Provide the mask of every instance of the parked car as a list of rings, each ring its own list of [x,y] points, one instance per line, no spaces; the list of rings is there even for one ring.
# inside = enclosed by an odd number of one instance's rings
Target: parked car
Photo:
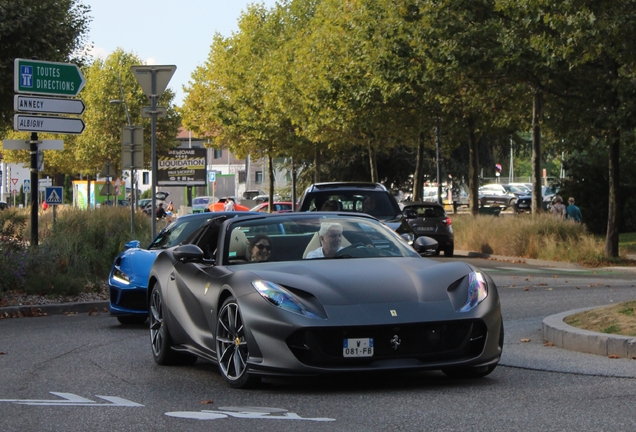
[[[155,205],[157,209],[159,203],[163,203],[165,209],[166,204],[165,202],[167,198],[170,194],[169,192],[161,191],[155,193],[156,202]],[[150,198],[146,204],[145,204],[142,208],[140,204],[140,207],[145,214],[150,216],[152,211],[152,207],[151,205],[152,199]],[[139,202],[143,201],[144,200],[140,200]]]
[[[1,201],[0,202],[0,210],[5,210],[9,208],[9,206],[7,202]]]
[[[517,197],[512,193],[507,192],[503,185],[494,183],[496,184],[488,184],[480,187],[478,198],[481,206],[496,205],[507,207],[513,207],[517,199]]]
[[[200,213],[206,211],[206,209],[209,209],[209,205],[213,203],[218,201],[218,197],[206,196],[201,196],[193,199],[192,204],[192,213]]]
[[[158,233],[154,240],[144,249],[138,240],[132,240],[124,245],[125,249],[114,260],[108,279],[110,296],[109,310],[111,315],[116,317],[121,324],[141,324],[146,321],[148,314],[147,292],[149,271],[157,255],[166,248],[175,246],[181,243],[201,226],[218,217],[238,217],[248,214],[237,212],[225,212],[212,215],[211,213],[201,213],[194,215],[184,215],[168,225]]]
[[[290,202],[274,202],[272,206],[272,213],[294,212],[293,204]],[[267,213],[269,210],[269,203],[265,202],[254,206],[250,211],[257,212],[263,212]]]
[[[421,257],[382,223],[365,214],[311,212],[305,213],[262,214],[226,220],[220,217],[201,227],[179,246],[161,250],[149,274],[150,344],[152,356],[158,365],[189,364],[201,358],[216,364],[229,387],[244,388],[258,384],[262,376],[306,376],[391,371],[439,370],[451,377],[474,378],[486,376],[498,366],[503,350],[503,324],[497,288],[488,274],[465,262],[439,262]],[[341,248],[334,258],[306,259],[326,221],[342,227]],[[270,233],[271,258],[253,262],[248,243],[257,233]],[[426,247],[426,237],[415,240],[415,248]],[[211,259],[205,249],[217,249],[217,254]]]
[[[550,209],[552,201],[558,192],[558,187],[554,186],[542,186],[542,201],[541,205],[543,210],[546,211]],[[530,195],[525,195],[518,198],[514,206],[516,212],[531,212],[532,196]]]
[[[129,201],[125,199],[119,199],[121,200],[117,200],[117,206],[127,206],[129,205]],[[102,202],[101,205],[108,206],[113,206],[114,204],[114,200],[106,200]]]
[[[416,217],[408,217],[407,221],[418,235],[423,235],[435,239],[438,243],[437,256],[443,249],[445,257],[452,257],[454,253],[454,234],[451,220],[442,206],[437,203],[427,202],[403,202],[400,205],[403,210],[412,210],[416,213]]]
[[[220,198],[216,203],[208,205],[208,211],[215,212],[220,212],[224,211],[225,202],[227,201],[228,197]],[[249,208],[238,203],[238,201],[233,197],[234,201],[234,211],[250,211]]]
[[[298,206],[298,212],[321,211],[328,201],[336,204],[338,212],[355,212],[371,214],[402,236],[411,244],[418,235],[407,221],[407,215],[400,208],[395,198],[382,184],[376,183],[354,182],[333,182],[329,183],[319,183],[310,185],[304,192]],[[372,202],[373,208],[368,206]]]
[[[527,187],[523,187],[507,184],[502,184],[502,185],[506,191],[506,192],[514,194],[516,198],[527,195],[531,192],[530,191]]]

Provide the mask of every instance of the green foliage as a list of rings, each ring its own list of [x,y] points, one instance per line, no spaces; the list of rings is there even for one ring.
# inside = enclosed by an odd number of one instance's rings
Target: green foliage
[[[13,111],[14,77],[13,63],[15,58],[31,58],[36,57],[41,60],[65,62],[69,60],[81,63],[84,59],[71,57],[85,50],[89,45],[86,36],[91,18],[89,17],[90,7],[83,4],[81,0],[0,0],[0,70],[0,139],[3,135],[3,129],[10,129]]]
[[[3,237],[0,259],[0,291],[16,290],[39,295],[46,294],[72,295],[103,284],[107,277],[114,258],[123,248],[125,243],[132,240],[130,232],[130,212],[128,208],[112,207],[105,207],[92,211],[85,211],[62,207],[58,213],[55,225],[52,224],[52,212],[48,211],[40,216],[39,225],[40,244],[37,248],[27,247],[24,234],[30,230],[27,220],[30,210],[0,212],[0,221],[5,220],[6,233],[13,233],[10,241]],[[149,221],[146,216],[138,213],[135,217],[134,226],[135,238],[139,239],[144,245],[149,243],[150,231]],[[14,245],[11,249],[6,245]]]

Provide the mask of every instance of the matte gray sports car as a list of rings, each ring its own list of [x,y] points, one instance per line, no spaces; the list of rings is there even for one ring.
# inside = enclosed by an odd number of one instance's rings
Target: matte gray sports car
[[[502,354],[503,326],[497,289],[489,276],[468,264],[456,261],[442,263],[422,257],[398,235],[370,216],[319,212],[248,216],[238,219],[214,218],[192,235],[182,245],[160,252],[149,274],[149,296],[151,348],[155,361],[162,365],[193,362],[200,357],[216,362],[230,386],[240,388],[255,384],[262,376],[305,375],[390,370],[441,370],[451,377],[483,377],[494,370]],[[430,239],[423,237],[415,241],[415,249],[429,246]]]

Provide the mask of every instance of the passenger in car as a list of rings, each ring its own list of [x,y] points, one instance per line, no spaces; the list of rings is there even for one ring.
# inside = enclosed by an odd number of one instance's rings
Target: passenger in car
[[[258,234],[249,241],[249,261],[256,262],[269,261],[272,256],[272,250],[271,241],[269,237],[265,234]]]
[[[343,228],[340,223],[328,222],[323,222],[319,231],[319,235],[321,246],[313,251],[309,252],[306,257],[308,259],[333,257],[341,248]]]

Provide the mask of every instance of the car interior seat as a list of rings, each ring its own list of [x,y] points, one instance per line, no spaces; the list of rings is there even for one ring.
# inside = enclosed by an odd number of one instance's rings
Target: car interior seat
[[[229,252],[228,256],[230,260],[247,260],[248,241],[246,236],[244,232],[239,229],[235,229],[232,231],[229,248]]]
[[[435,211],[433,208],[427,208],[426,210],[425,208],[424,216],[427,217],[434,217],[436,216]]]

